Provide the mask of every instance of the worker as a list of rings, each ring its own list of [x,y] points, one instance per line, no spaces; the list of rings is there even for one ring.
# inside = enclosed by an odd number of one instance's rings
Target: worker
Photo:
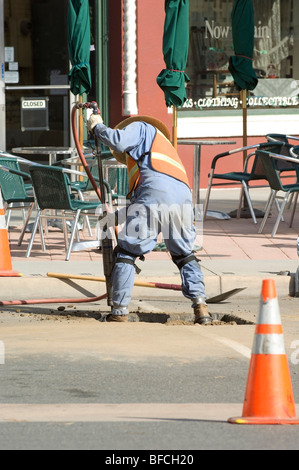
[[[135,116],[122,121],[113,129],[104,125],[101,115],[92,114],[88,121],[88,130],[95,133],[98,139],[110,148],[114,157],[119,161],[127,165],[130,203],[127,209],[125,224],[118,237],[118,245],[115,250],[115,263],[112,274],[113,306],[105,321],[128,322],[129,305],[134,284],[136,258],[143,259],[144,255],[151,252],[156,245],[158,236],[162,232],[164,241],[173,261],[180,270],[182,282],[182,292],[185,297],[191,300],[194,311],[194,323],[211,324],[212,320],[207,308],[203,273],[193,251],[196,234],[191,192],[186,172],[177,152],[171,143],[169,131],[164,123],[152,116]]]

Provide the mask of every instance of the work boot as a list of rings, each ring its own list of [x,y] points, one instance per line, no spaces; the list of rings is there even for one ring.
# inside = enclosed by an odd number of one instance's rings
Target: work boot
[[[209,313],[208,311],[208,307],[205,303],[201,303],[194,306],[194,312],[195,318],[194,323],[197,324],[197,323],[203,325],[210,325],[212,322],[212,318]]]
[[[106,321],[109,322],[128,322],[128,315],[121,315],[109,314],[108,316],[107,314]]]

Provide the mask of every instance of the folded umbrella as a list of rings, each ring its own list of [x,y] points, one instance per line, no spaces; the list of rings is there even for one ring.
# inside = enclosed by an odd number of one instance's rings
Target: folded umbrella
[[[70,86],[71,90],[74,95],[81,95],[90,91],[91,87],[90,53],[90,29],[89,6],[88,0],[69,0],[69,4],[67,24],[68,49],[72,68],[69,74],[70,80]]]
[[[243,147],[247,147],[247,90],[252,90],[258,85],[258,80],[255,72],[253,68],[254,34],[254,10],[252,0],[235,0],[232,11],[232,30],[235,55],[230,57],[229,65],[229,69],[234,79],[235,85],[241,93],[241,97],[243,116]],[[244,201],[245,206],[241,216],[247,217],[249,209]],[[248,153],[244,150],[243,161],[245,163]],[[229,215],[233,216],[237,213],[232,213]],[[256,216],[260,216],[260,214],[256,213]]]
[[[235,0],[232,11],[232,26],[233,40],[235,56],[230,56],[229,69],[234,79],[236,87],[240,90],[252,90],[257,86],[258,82],[253,66],[254,34],[254,12],[252,0]]]
[[[166,68],[161,71],[157,78],[157,82],[164,93],[167,108],[173,106],[174,115],[173,124],[173,143],[176,148],[177,142],[177,135],[176,108],[183,105],[187,98],[186,94],[185,83],[191,81],[185,71],[188,56],[189,40],[189,0],[165,0],[165,17],[163,41],[163,52]]]

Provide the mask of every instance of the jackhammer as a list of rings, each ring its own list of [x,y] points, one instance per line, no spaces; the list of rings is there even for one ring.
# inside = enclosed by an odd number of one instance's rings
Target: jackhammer
[[[114,264],[113,245],[113,235],[112,230],[116,236],[117,230],[115,226],[111,227],[109,223],[110,218],[108,216],[111,212],[108,201],[108,196],[105,191],[103,172],[102,158],[101,145],[99,140],[94,133],[94,137],[96,146],[96,155],[98,164],[99,184],[99,192],[98,187],[91,173],[90,172],[81,148],[77,144],[77,148],[80,159],[84,167],[93,186],[98,188],[96,192],[102,204],[103,212],[102,216],[100,218],[99,222],[103,221],[101,233],[101,243],[103,262],[104,275],[106,280],[107,298],[107,305],[111,307],[113,306],[112,297],[112,272]],[[80,107],[92,109],[94,115],[100,114],[100,111],[96,102],[82,103],[77,103],[75,108],[80,108]]]

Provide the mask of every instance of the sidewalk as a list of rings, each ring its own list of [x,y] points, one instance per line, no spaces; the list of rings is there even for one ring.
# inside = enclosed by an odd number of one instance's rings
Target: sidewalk
[[[241,295],[250,295],[259,296],[262,278],[275,277],[279,295],[288,295],[292,285],[292,279],[297,270],[299,263],[296,241],[299,233],[299,210],[296,214],[293,228],[289,228],[290,210],[285,210],[285,221],[280,224],[276,237],[271,239],[271,233],[277,214],[275,209],[273,215],[269,218],[263,234],[258,234],[261,218],[256,226],[251,219],[237,219],[233,218],[229,220],[209,219],[203,223],[203,238],[195,242],[203,247],[197,254],[200,259],[205,278],[208,297],[239,287],[248,287]],[[47,272],[103,276],[102,257],[97,249],[73,252],[68,262],[64,261],[65,256],[63,234],[57,229],[49,228],[49,235],[46,240],[47,252],[42,252],[38,234],[29,259],[25,256],[30,234],[25,234],[25,239],[21,247],[16,246],[21,227],[14,226],[14,218],[9,233],[11,256],[14,270],[18,270],[23,274],[23,278],[1,278],[1,300],[8,300],[12,297],[30,299],[43,297],[60,297],[70,295],[70,286],[64,282],[46,277]],[[135,279],[150,281],[180,284],[179,273],[166,252],[153,252],[146,256],[145,263],[137,262],[143,272]],[[239,190],[233,189],[213,189],[209,209],[228,213],[236,209],[238,204]],[[270,190],[252,188],[250,192],[254,208],[263,210]],[[82,288],[80,293],[76,288],[71,294],[82,297],[82,289],[93,290],[96,283],[76,281]],[[89,234],[80,232],[81,240],[90,240]],[[205,191],[201,192],[201,199],[205,198]],[[104,283],[101,287],[101,293],[104,293]]]

